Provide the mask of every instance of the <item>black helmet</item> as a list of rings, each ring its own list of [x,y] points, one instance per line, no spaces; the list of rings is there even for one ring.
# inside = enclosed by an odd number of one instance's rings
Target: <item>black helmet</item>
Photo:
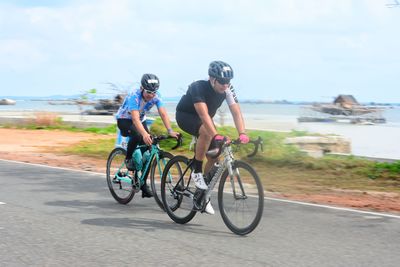
[[[159,88],[159,80],[157,76],[153,74],[144,74],[142,77],[141,81],[141,85],[143,88],[143,89],[154,92],[158,90]]]
[[[233,70],[232,69],[230,65],[224,62],[220,61],[214,61],[210,63],[208,71],[209,76],[217,79],[217,81],[223,84],[231,82],[230,81],[234,76]]]

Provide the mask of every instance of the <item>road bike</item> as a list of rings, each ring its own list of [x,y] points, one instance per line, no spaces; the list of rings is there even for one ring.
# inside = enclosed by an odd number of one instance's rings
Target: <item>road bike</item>
[[[135,158],[135,170],[131,171],[127,169],[125,162],[126,152],[126,145],[129,140],[129,137],[125,137],[124,144],[113,149],[109,155],[107,162],[106,174],[108,187],[112,195],[117,202],[121,204],[128,204],[132,199],[136,193],[140,191],[141,186],[144,185],[146,178],[150,170],[150,181],[151,187],[155,201],[159,205],[161,209],[164,209],[159,191],[163,170],[167,163],[173,156],[171,153],[162,150],[159,145],[159,142],[173,137],[162,135],[157,136],[153,134],[152,139],[152,146],[142,145],[138,145],[133,154],[133,158]],[[182,144],[182,137],[180,134],[176,140],[176,145],[171,149],[175,149]]]
[[[169,160],[164,170],[161,182],[161,196],[165,210],[171,219],[177,223],[184,224],[192,220],[198,211],[204,212],[216,184],[219,180],[218,193],[218,207],[223,220],[227,227],[234,233],[240,235],[245,235],[250,233],[256,228],[260,221],[263,213],[264,201],[264,192],[262,184],[259,177],[254,169],[247,163],[241,160],[235,160],[233,152],[232,145],[241,146],[239,139],[231,141],[225,139],[217,150],[207,151],[207,155],[213,158],[218,158],[222,154],[222,160],[219,160],[211,169],[205,180],[208,185],[208,190],[197,189],[191,179],[191,174],[193,170],[193,160],[181,155],[176,156]],[[254,150],[247,156],[253,156],[257,154],[259,148],[263,149],[263,142],[260,136],[258,139],[249,141],[254,145]]]

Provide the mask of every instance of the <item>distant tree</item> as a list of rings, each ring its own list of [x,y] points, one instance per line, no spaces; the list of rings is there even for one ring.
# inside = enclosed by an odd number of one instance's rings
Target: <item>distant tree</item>
[[[81,120],[83,119],[82,115],[83,111],[83,106],[86,105],[92,105],[94,104],[94,100],[96,97],[97,93],[97,89],[93,88],[85,91],[81,94],[79,99],[75,100],[76,105],[78,106],[79,112],[81,116]]]
[[[87,90],[82,93],[80,97],[82,101],[93,101],[97,93],[97,89],[93,88],[88,90]]]
[[[130,85],[123,85],[125,86],[118,85],[112,82],[105,82],[107,83],[104,83],[108,85],[110,90],[113,91],[117,92],[117,94],[121,95],[125,95],[129,92],[129,88],[133,87]]]

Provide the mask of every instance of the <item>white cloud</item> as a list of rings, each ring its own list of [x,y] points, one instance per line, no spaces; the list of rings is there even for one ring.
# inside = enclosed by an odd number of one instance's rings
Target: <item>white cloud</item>
[[[34,69],[36,65],[46,60],[46,55],[40,51],[40,41],[30,41],[18,40],[8,39],[10,40],[0,41],[0,70],[5,69],[20,70],[25,71],[30,69]]]
[[[399,54],[395,52],[400,45],[400,38],[397,34],[400,17],[400,10],[385,8],[386,1],[366,0],[284,0],[232,0],[214,1],[210,0],[130,1],[126,0],[108,1],[63,1],[56,5],[36,5],[22,6],[0,3],[0,72],[11,68],[15,71],[32,71],[31,75],[49,68],[61,81],[65,72],[84,78],[86,72],[87,79],[83,82],[95,85],[105,80],[117,83],[119,79],[133,82],[144,70],[158,72],[165,81],[166,95],[174,95],[179,87],[185,88],[192,80],[205,77],[208,62],[215,59],[223,59],[234,65],[236,74],[235,83],[240,95],[242,88],[258,88],[267,85],[273,90],[261,90],[265,98],[297,98],[305,96],[312,97],[307,91],[311,88],[325,88],[324,82],[337,85],[351,83],[351,77],[370,79],[360,71],[380,70],[392,73],[392,63],[400,60]],[[334,75],[330,72],[336,72],[344,81],[330,80]],[[266,82],[256,84],[254,77],[265,77]],[[392,80],[393,88],[399,85],[399,80]],[[68,80],[63,82],[66,88],[72,88]],[[292,90],[296,85],[304,89]],[[351,72],[342,76],[344,70]]]

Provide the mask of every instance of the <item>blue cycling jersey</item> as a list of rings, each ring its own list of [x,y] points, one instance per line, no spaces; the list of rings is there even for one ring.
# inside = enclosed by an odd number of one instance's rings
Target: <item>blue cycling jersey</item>
[[[139,88],[136,91],[132,92],[126,96],[121,106],[117,112],[116,117],[118,119],[132,119],[131,110],[135,110],[139,111],[140,117],[140,121],[142,122],[146,120],[146,113],[148,113],[153,106],[157,106],[157,108],[163,107],[164,105],[163,101],[162,101],[160,93],[157,90],[156,94],[150,101],[146,102],[143,97],[142,92]]]

